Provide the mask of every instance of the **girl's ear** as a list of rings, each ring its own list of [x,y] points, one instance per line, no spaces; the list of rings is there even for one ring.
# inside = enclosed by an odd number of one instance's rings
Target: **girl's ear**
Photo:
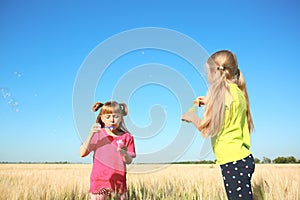
[[[125,116],[128,114],[128,108],[126,104],[125,103],[121,103],[119,104],[121,111],[122,115]]]
[[[95,112],[99,110],[99,108],[101,108],[104,104],[100,102],[96,102],[92,107],[92,111]]]

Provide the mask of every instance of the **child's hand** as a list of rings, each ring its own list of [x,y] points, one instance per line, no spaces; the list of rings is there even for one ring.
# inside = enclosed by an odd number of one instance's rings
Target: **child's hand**
[[[200,107],[201,107],[201,106],[206,104],[206,97],[204,96],[200,96],[198,97],[194,100],[194,104],[195,104]]]
[[[117,152],[118,151],[119,151],[123,158],[124,163],[128,164],[132,163],[132,159],[133,159],[128,153],[128,147],[126,145],[122,144],[118,144]]]
[[[188,122],[192,122],[198,119],[197,118],[197,117],[195,113],[193,112],[187,112],[183,114],[181,118],[182,121]]]
[[[92,125],[91,130],[90,129],[91,134],[93,134],[97,132],[100,132],[101,130],[101,125],[98,123],[96,123]]]
[[[126,145],[123,145],[119,147],[118,146],[117,151],[119,151],[122,155],[127,154],[128,149]]]

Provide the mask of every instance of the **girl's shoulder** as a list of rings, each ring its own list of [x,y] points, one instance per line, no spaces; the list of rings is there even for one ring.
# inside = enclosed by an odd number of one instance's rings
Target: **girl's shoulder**
[[[133,135],[132,137],[131,133],[127,132],[123,132],[123,135],[122,133],[121,137],[129,139],[133,139]]]
[[[122,135],[126,136],[127,137],[134,137],[131,135],[132,134],[126,131],[124,131]]]
[[[238,86],[238,85],[234,83],[230,83],[229,86],[230,95],[232,96],[233,100],[238,99],[241,97],[239,96],[244,96],[241,90]]]

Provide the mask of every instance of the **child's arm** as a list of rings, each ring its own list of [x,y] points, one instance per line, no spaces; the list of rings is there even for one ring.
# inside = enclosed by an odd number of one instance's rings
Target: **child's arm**
[[[87,156],[90,152],[88,149],[90,143],[94,134],[97,132],[101,131],[101,127],[100,124],[97,123],[93,125],[88,136],[85,141],[84,141],[80,147],[80,156],[83,157]]]
[[[124,157],[123,155],[123,161],[127,164],[131,164],[133,160],[133,159],[127,152]]]
[[[185,114],[182,115],[181,120],[187,122],[192,122],[199,131],[200,131],[201,120],[195,113],[195,112],[190,110],[190,111],[185,113]],[[196,98],[193,103],[195,103],[193,104],[200,107],[206,104],[206,97],[204,96],[200,96]]]
[[[187,112],[183,114],[181,118],[182,121],[189,122],[193,123],[196,128],[200,131],[201,119],[193,112]]]
[[[128,149],[126,145],[125,145],[120,148],[118,148],[118,150],[123,156],[123,161],[127,164],[133,163],[132,162],[133,158],[132,157],[129,153],[128,155],[128,150],[127,152]]]

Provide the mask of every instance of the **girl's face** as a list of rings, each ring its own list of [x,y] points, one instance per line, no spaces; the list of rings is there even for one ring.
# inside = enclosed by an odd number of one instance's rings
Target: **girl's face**
[[[115,130],[117,127],[118,129],[120,122],[121,124],[122,118],[122,116],[118,113],[113,113],[111,114],[105,114],[101,115],[101,119],[104,124],[109,127],[113,126]]]

